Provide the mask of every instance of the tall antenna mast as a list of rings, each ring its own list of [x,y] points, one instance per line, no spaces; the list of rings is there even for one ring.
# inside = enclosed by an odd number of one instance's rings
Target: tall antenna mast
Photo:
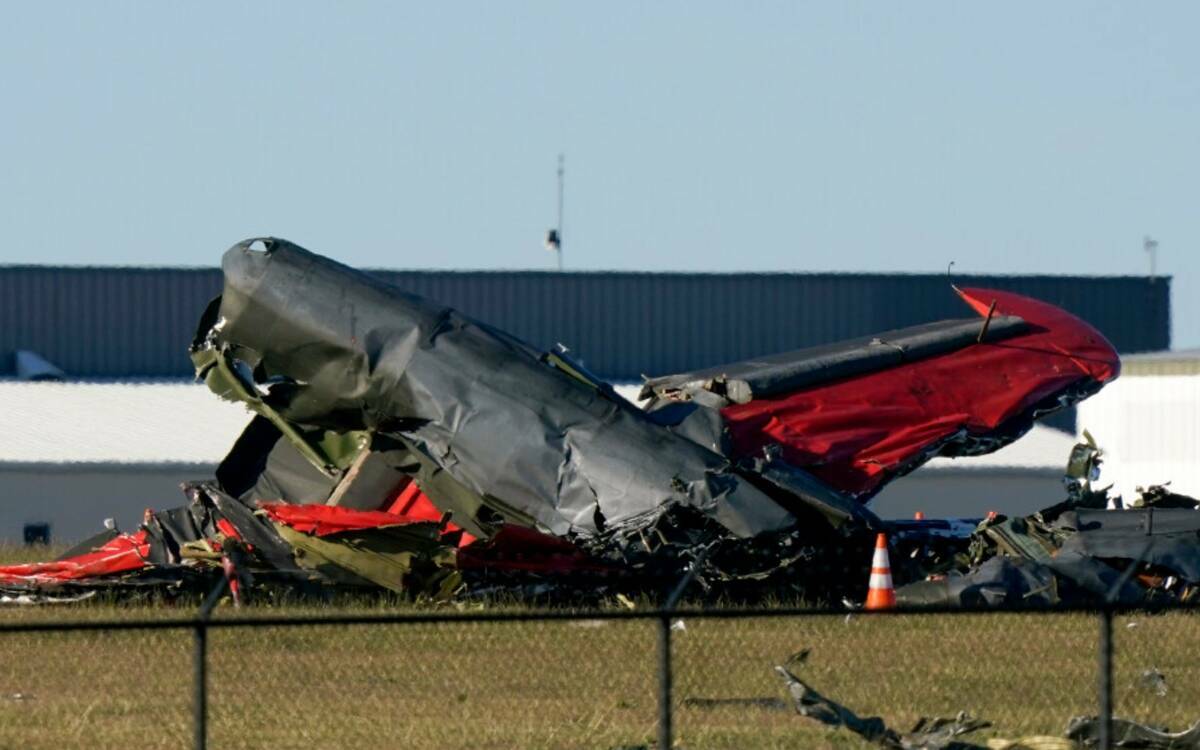
[[[561,153],[558,156],[557,179],[558,197],[557,206],[558,210],[557,215],[557,233],[558,237],[557,252],[558,269],[561,273],[563,269],[562,240],[563,240],[563,215],[564,193],[565,161],[565,155]]]
[[[1146,235],[1144,238],[1143,247],[1149,256],[1150,271],[1150,275],[1152,279],[1156,276],[1156,266],[1158,242],[1150,237]]]
[[[565,173],[565,157],[561,152],[558,156],[557,177],[557,225],[547,231],[545,241],[547,249],[554,251],[557,257],[557,265],[559,272],[563,270],[562,242],[563,232],[564,177]]]

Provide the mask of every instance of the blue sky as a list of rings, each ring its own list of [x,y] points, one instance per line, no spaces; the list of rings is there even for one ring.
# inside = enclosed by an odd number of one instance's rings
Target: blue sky
[[[148,3],[7,4],[0,17],[0,165],[0,263],[213,265],[224,248],[247,235],[275,234],[350,263],[384,267],[547,268],[554,264],[541,239],[555,218],[555,157],[567,154],[566,264],[575,269],[942,271],[951,259],[961,272],[1145,274],[1144,234],[1160,240],[1159,272],[1175,275],[1175,346],[1200,346],[1200,232],[1193,203],[1200,159],[1200,3],[848,3],[657,4],[505,3],[192,4]]]

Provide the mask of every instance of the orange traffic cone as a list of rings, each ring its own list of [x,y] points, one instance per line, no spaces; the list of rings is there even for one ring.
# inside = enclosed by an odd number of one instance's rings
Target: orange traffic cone
[[[897,605],[891,575],[886,536],[884,533],[878,533],[871,570],[868,593],[865,605],[865,610],[874,610],[893,609]]]

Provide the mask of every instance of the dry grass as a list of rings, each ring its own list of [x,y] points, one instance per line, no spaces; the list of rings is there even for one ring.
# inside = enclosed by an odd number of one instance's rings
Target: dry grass
[[[209,636],[211,748],[609,748],[650,744],[655,734],[656,636],[654,622],[569,622],[214,629]],[[686,698],[784,698],[784,691],[770,668],[804,646],[813,654],[797,672],[816,688],[865,715],[878,714],[902,729],[921,715],[951,715],[963,709],[996,723],[993,736],[1062,732],[1069,716],[1096,713],[1096,618],[1082,615],[994,615],[979,616],[814,617],[731,620],[689,618],[675,635],[675,724],[679,746],[689,748],[856,748],[866,746],[844,732],[827,730],[789,712],[750,707],[699,708],[685,704]],[[175,748],[187,746],[191,737],[192,634],[186,631],[42,634],[0,633],[0,748],[118,747]],[[1178,728],[1200,717],[1200,616],[1174,614],[1117,618],[1117,713]],[[183,607],[93,606],[0,609],[0,621],[180,616],[191,612]],[[1152,667],[1167,675],[1168,693],[1161,697],[1142,683],[1141,672]],[[292,613],[379,610],[377,601],[332,609],[284,608]],[[236,615],[279,614],[279,609],[248,608]]]
[[[62,545],[24,545],[0,542],[0,565],[16,564],[52,560],[68,548]]]

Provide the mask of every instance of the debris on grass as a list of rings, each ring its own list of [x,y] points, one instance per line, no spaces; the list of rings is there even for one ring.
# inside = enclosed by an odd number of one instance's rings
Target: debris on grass
[[[1111,735],[1113,748],[1136,748],[1140,750],[1200,750],[1200,720],[1184,731],[1172,732],[1164,727],[1155,727],[1115,717],[1111,721]],[[1098,748],[1100,741],[1100,720],[1095,717],[1080,717],[1071,720],[1066,733],[1067,737],[1075,741],[1082,748]]]
[[[185,484],[186,506],[147,514],[135,532],[110,528],[53,562],[0,567],[0,591],[10,596],[69,596],[88,590],[190,592],[227,580],[235,603],[275,586],[301,592],[337,587],[373,589],[439,601],[503,592],[527,599],[634,601],[627,595],[659,598],[686,573],[694,578],[699,598],[784,596],[824,603],[863,601],[872,541],[888,533],[900,605],[1030,606],[1094,600],[1113,591],[1120,601],[1190,600],[1200,588],[1200,503],[1157,486],[1124,504],[1095,486],[1102,454],[1090,437],[1073,450],[1067,466],[1067,501],[1025,519],[882,521],[866,505],[883,486],[935,457],[985,454],[1020,438],[1036,420],[1088,397],[1118,376],[1121,364],[1113,347],[1089,325],[1053,305],[1003,291],[955,288],[970,316],[686,373],[645,379],[642,408],[627,401],[561,347],[545,353],[495,328],[276,238],[239,242],[223,256],[224,292],[204,310],[189,350],[197,375],[218,397],[243,404],[253,417],[211,478]]]
[[[892,750],[1073,750],[1087,750],[1100,746],[1100,720],[1095,717],[1075,717],[1068,720],[1067,729],[1061,737],[1035,735],[1011,739],[992,738],[984,746],[961,738],[993,725],[961,710],[954,718],[920,718],[909,732],[901,732],[889,727],[882,717],[862,717],[851,709],[821,694],[787,667],[779,664],[774,670],[782,679],[796,711],[799,715],[834,728],[843,728],[878,746]],[[1145,750],[1200,750],[1200,720],[1186,730],[1173,733],[1168,729],[1114,717],[1111,722],[1112,747]],[[765,699],[687,699],[684,704],[702,707],[755,705]],[[1157,669],[1143,671],[1143,679],[1161,695],[1166,695],[1166,680]]]
[[[1164,674],[1156,668],[1153,667],[1142,671],[1140,678],[1140,682],[1143,687],[1151,691],[1159,697],[1165,697],[1168,693],[1168,687],[1166,678]]]

